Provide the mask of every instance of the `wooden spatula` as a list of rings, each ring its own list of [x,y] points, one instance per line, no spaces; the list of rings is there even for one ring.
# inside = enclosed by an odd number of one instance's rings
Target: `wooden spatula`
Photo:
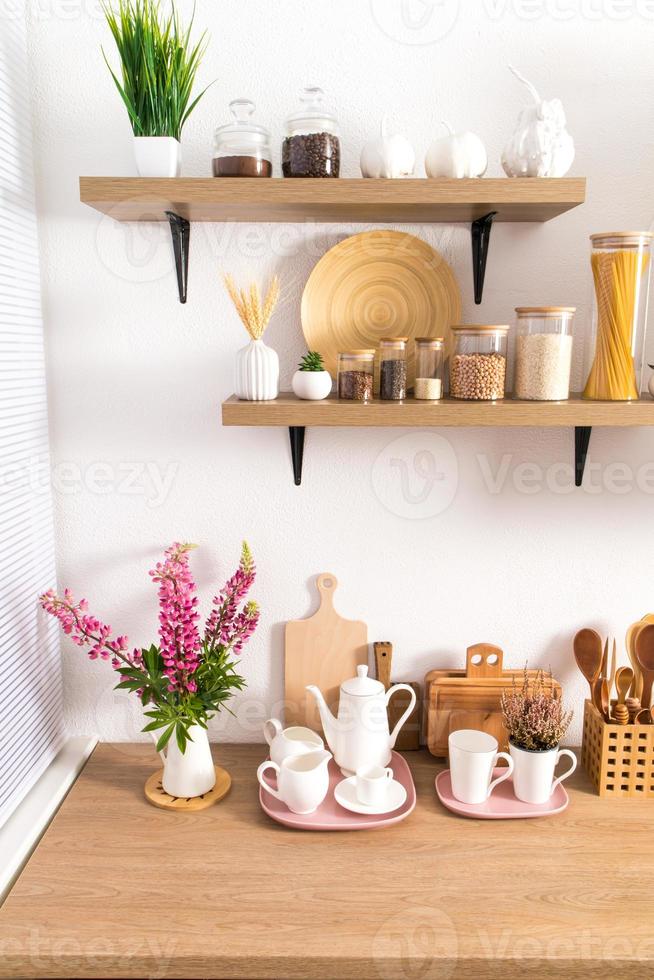
[[[643,675],[643,687],[641,699],[642,708],[650,708],[651,702],[652,686],[654,682],[654,624],[647,624],[637,633],[635,646],[636,656]]]
[[[574,654],[577,665],[589,684],[591,700],[594,700],[594,686],[600,675],[602,664],[602,645],[601,638],[595,630],[588,628],[584,628],[575,635],[573,643]]]

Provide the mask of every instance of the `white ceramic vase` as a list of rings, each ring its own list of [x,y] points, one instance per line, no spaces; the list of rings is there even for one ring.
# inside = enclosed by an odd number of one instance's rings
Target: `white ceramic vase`
[[[331,393],[332,383],[331,375],[326,371],[305,371],[299,370],[294,373],[292,380],[292,387],[293,391],[298,398],[305,400],[323,400]]]
[[[207,731],[199,726],[192,726],[189,730],[189,737],[183,754],[178,747],[174,734],[163,751],[159,753],[164,765],[162,784],[165,792],[173,797],[188,798],[203,795],[212,789],[216,781],[215,771],[209,743]]]
[[[160,177],[179,177],[181,172],[181,143],[173,137],[133,137],[136,165],[139,176],[151,178]]]
[[[237,352],[235,369],[235,393],[239,399],[254,401],[272,400],[278,397],[279,389],[279,359],[276,352],[260,339],[251,341],[248,345]]]
[[[546,751],[528,751],[509,744],[509,751],[514,764],[513,773],[513,787],[515,796],[523,802],[531,804],[546,804],[556,787],[573,773],[577,765],[577,758],[571,750],[554,748]],[[572,764],[566,772],[554,779],[554,772],[557,764],[563,756],[567,756],[572,760]]]

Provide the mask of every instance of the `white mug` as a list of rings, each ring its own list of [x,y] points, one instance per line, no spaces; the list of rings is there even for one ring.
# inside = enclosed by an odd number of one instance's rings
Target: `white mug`
[[[534,804],[544,804],[549,800],[556,787],[573,773],[577,765],[577,758],[570,749],[539,751],[528,751],[509,744],[509,751],[514,762],[513,785],[515,796],[523,802]],[[560,776],[554,779],[554,772],[557,764],[564,755],[572,759],[572,766]]]
[[[498,742],[492,735],[476,730],[460,730],[450,734],[448,740],[451,784],[453,794],[458,801],[468,804],[480,804],[486,801],[497,786],[511,776],[514,768],[514,763],[510,756],[502,752],[498,752]],[[508,763],[508,768],[499,777],[492,781],[493,771],[499,759],[505,759]]]
[[[299,814],[312,814],[326,797],[329,787],[328,763],[332,757],[330,753],[324,750],[316,751],[286,758],[281,766],[269,759],[258,767],[257,774],[258,781],[267,792],[284,803],[293,812]],[[277,789],[272,788],[263,778],[264,772],[269,768],[274,769],[277,774]]]
[[[373,766],[359,768],[356,773],[356,795],[359,802],[365,805],[374,806],[382,805],[385,801],[388,793],[388,789],[393,778],[393,771],[390,767]]]
[[[270,757],[278,766],[287,758],[325,748],[323,741],[317,733],[306,727],[294,726],[284,729],[278,719],[268,719],[263,726],[264,736],[270,748]]]

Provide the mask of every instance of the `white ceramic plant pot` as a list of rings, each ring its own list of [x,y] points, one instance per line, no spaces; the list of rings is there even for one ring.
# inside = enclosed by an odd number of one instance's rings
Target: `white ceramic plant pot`
[[[189,730],[190,738],[186,745],[185,752],[181,753],[176,741],[174,733],[164,751],[160,753],[164,766],[162,783],[164,791],[171,796],[185,798],[200,796],[210,791],[215,784],[216,778],[207,732],[203,727],[193,725]]]
[[[330,394],[332,386],[332,378],[328,371],[303,371],[299,370],[294,373],[292,380],[292,387],[293,391],[298,398],[306,400],[321,400],[325,398]]]
[[[279,358],[275,351],[264,344],[263,340],[252,340],[247,346],[239,350],[236,355],[235,376],[235,393],[239,399],[254,401],[272,400],[278,397],[279,389]]]
[[[523,802],[531,804],[544,804],[549,800],[556,786],[573,773],[577,765],[577,758],[571,750],[554,748],[546,751],[528,751],[509,744],[509,751],[514,763],[513,776],[513,787],[515,796]],[[557,763],[564,755],[572,759],[572,764],[568,770],[554,780],[554,773]]]
[[[173,137],[133,137],[134,149],[137,171],[141,177],[178,177],[181,172],[181,143]]]

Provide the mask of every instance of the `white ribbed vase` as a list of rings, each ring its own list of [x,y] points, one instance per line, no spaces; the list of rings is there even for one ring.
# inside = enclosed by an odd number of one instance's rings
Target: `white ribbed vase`
[[[279,389],[279,359],[276,352],[260,340],[253,340],[245,347],[239,350],[236,355],[235,386],[235,392],[238,398],[251,401],[272,400],[278,397]]]

